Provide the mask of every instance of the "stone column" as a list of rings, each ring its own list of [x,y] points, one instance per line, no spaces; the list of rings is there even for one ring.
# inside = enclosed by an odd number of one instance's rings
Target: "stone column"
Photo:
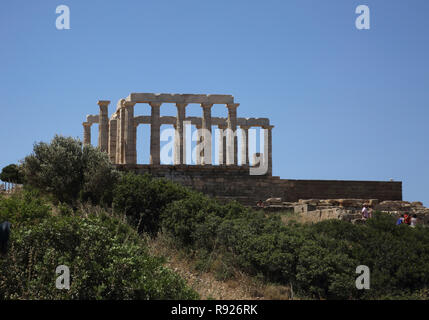
[[[267,175],[271,176],[272,174],[272,128],[274,128],[274,126],[269,125],[267,126],[263,126],[264,132],[264,161],[266,158],[268,162],[267,171]]]
[[[150,164],[155,165],[159,165],[160,163],[160,109],[161,103],[150,102],[151,110],[151,129],[150,134],[151,132],[150,139]]]
[[[109,134],[108,151],[109,157],[111,162],[114,163],[116,162],[116,152],[117,124],[117,120],[116,118],[112,118],[109,122]]]
[[[134,156],[133,163],[136,164],[137,164],[137,133],[138,123],[134,122],[134,130],[133,135],[134,139],[133,144]]]
[[[237,112],[237,108],[240,104],[227,104],[226,107],[228,108],[227,129],[227,144],[226,165],[237,165],[238,161],[237,160],[237,141],[236,134]]]
[[[135,135],[134,118],[134,108],[135,102],[130,102],[126,101],[125,103],[124,101],[125,119],[124,137],[125,145],[124,149],[125,153],[125,164],[136,164],[136,151],[135,140],[134,133]]]
[[[110,103],[110,101],[105,100],[101,100],[96,103],[99,105],[99,125],[98,146],[102,152],[108,152],[108,140],[109,132],[108,134],[109,127],[108,110],[108,106]]]
[[[122,120],[120,116],[121,114],[120,110],[118,110],[117,113],[117,124],[116,143],[116,148],[115,163],[120,165],[121,161],[120,153],[121,149],[121,128]]]
[[[202,163],[202,143],[203,139],[202,132],[202,126],[198,125],[196,125],[197,133],[196,150],[196,155],[195,164],[197,165],[201,165]]]
[[[117,163],[120,164],[124,164],[125,162],[125,117],[126,119],[124,104],[125,100],[124,99],[120,101],[120,106],[118,111],[119,115],[118,123],[117,130],[118,128],[117,145]]]
[[[219,142],[218,159],[219,165],[226,165],[226,133],[225,128],[226,130],[226,125],[219,124],[218,126],[219,130]]]
[[[91,123],[87,122],[83,122],[84,133],[83,138],[83,144],[86,145],[90,145],[91,143]]]
[[[258,152],[253,154],[253,159],[252,166],[257,167],[261,166],[263,164],[259,163],[261,162],[261,158],[263,154]]]
[[[184,125],[183,123],[185,119],[186,109],[187,103],[176,103],[177,111],[176,124],[175,137],[175,141],[174,146],[175,144],[174,155],[174,164],[186,164],[186,145]]]
[[[212,163],[212,140],[211,109],[213,105],[214,104],[208,104],[202,103],[201,106],[203,109],[202,125],[203,135],[202,137],[203,141],[203,152],[202,165],[211,165]]]
[[[241,143],[241,165],[249,165],[249,150],[248,131],[250,127],[251,126],[241,126],[242,133],[241,138],[242,136]]]

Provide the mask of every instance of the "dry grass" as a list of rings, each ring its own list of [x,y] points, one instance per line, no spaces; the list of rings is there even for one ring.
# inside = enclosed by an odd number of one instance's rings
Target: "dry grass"
[[[202,300],[212,299],[219,300],[287,300],[291,298],[291,292],[289,287],[269,284],[264,283],[257,279],[251,277],[238,270],[234,270],[234,274],[232,278],[224,281],[218,279],[213,271],[198,271],[195,267],[196,261],[191,260],[175,248],[168,238],[160,234],[156,239],[147,239],[149,251],[152,255],[164,257],[166,260],[166,266],[177,273],[186,280],[188,285],[198,292]]]

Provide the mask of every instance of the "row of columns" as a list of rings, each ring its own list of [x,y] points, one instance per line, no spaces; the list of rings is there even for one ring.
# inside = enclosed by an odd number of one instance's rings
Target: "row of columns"
[[[99,129],[98,144],[101,150],[108,153],[111,161],[118,164],[133,164],[137,163],[136,144],[136,138],[137,126],[134,122],[134,110],[135,102],[129,102],[122,99],[118,104],[117,112],[108,120],[108,107],[110,101],[103,100],[98,102],[99,108]],[[237,127],[237,108],[239,104],[226,104],[228,115],[226,124],[217,125],[220,130],[218,159],[220,165],[238,165],[238,148],[236,131]],[[196,164],[201,165],[210,165],[212,157],[211,135],[212,131],[211,110],[213,104],[202,103],[202,119],[201,126],[197,126],[197,132],[198,136]],[[186,116],[187,103],[176,103],[177,111],[176,122],[174,126],[176,134],[174,140],[174,164],[186,164],[186,147],[184,123]],[[162,102],[150,102],[151,112],[150,147],[150,165],[160,165],[160,130],[161,124],[160,109]],[[241,154],[242,164],[249,165],[249,140],[248,131],[251,126],[240,126],[242,132],[241,139]],[[264,152],[267,156],[269,175],[272,171],[272,135],[271,130],[274,126],[263,126],[266,131],[264,145]],[[84,121],[84,144],[91,144],[91,123]]]

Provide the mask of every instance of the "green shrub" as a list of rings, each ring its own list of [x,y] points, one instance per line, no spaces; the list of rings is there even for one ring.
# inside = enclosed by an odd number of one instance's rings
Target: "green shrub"
[[[295,223],[285,226],[278,215],[265,216],[262,212],[252,211],[236,203],[220,205],[213,200],[199,193],[191,192],[186,198],[172,202],[166,206],[161,215],[161,223],[164,230],[171,235],[180,247],[190,248],[196,252],[199,267],[206,269],[214,269],[220,277],[230,276],[231,267],[237,267],[254,276],[263,276],[266,281],[293,286],[298,294],[303,297],[322,299],[376,299],[380,297],[424,297],[429,284],[429,233],[427,228],[402,226],[396,226],[393,218],[389,215],[378,213],[364,225],[355,225],[341,220],[329,220],[314,224],[303,225]],[[366,265],[370,268],[371,290],[357,290],[355,286],[356,275],[355,270],[358,265]]]
[[[185,285],[184,281],[175,274],[162,266],[160,259],[149,256],[142,241],[135,231],[109,216],[84,218],[75,217],[50,217],[36,225],[27,225],[12,232],[10,252],[6,258],[0,258],[0,299],[196,299],[198,295]],[[70,267],[71,281],[70,290],[60,290],[55,287],[57,265],[65,265]]]
[[[0,222],[7,221],[11,222],[14,226],[18,226],[22,224],[36,224],[51,215],[51,209],[45,200],[41,197],[37,191],[30,191],[24,190],[21,192],[17,192],[8,197],[4,196],[0,196]]]
[[[161,216],[162,222],[162,227],[175,237],[182,245],[208,248],[212,249],[217,227],[221,221],[223,207],[213,200],[200,193],[192,192],[186,198],[170,203],[163,211]]]
[[[22,184],[23,182],[23,174],[20,167],[15,164],[11,164],[3,168],[0,174],[0,180],[7,182],[15,183],[18,184]]]
[[[154,179],[148,175],[136,175],[129,172],[121,178],[114,191],[113,203],[114,211],[121,215],[125,215],[128,219],[129,223],[137,228],[139,232],[147,232],[154,235],[159,229],[160,223],[160,215],[165,206],[174,201],[184,198],[188,195],[189,191],[185,188],[163,179]]]
[[[118,175],[111,165],[107,154],[89,145],[82,146],[81,141],[68,137],[64,137],[56,135],[53,139],[50,144],[42,142],[34,145],[33,154],[26,157],[23,163],[23,172],[25,182],[32,186],[40,189],[55,196],[58,201],[73,204],[80,196],[82,200],[89,200],[95,203],[101,203],[110,204],[112,197],[112,191],[117,180]]]

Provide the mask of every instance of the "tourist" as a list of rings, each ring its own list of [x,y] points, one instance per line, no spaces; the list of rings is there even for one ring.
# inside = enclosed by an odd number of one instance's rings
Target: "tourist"
[[[405,224],[410,225],[411,221],[411,215],[410,215],[406,213],[405,212],[404,218],[404,222]]]
[[[362,212],[362,219],[364,220],[368,219],[369,215],[369,212],[366,204],[364,204],[363,208],[361,214]]]
[[[264,204],[262,200],[259,200],[257,203],[257,207],[262,208],[264,208]]]
[[[415,228],[417,223],[417,215],[415,214],[414,213],[410,221],[410,227],[411,227]]]
[[[368,206],[368,214],[369,218],[372,218],[373,216],[373,211],[372,206]]]
[[[398,219],[396,223],[396,225],[400,225],[404,223],[404,214],[402,214]]]

